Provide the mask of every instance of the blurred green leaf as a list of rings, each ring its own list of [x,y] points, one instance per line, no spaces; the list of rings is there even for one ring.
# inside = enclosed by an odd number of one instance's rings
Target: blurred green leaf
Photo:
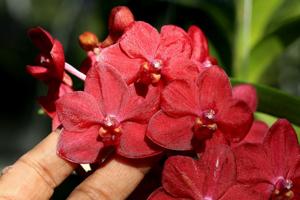
[[[276,61],[273,66],[275,68],[278,70],[278,76],[279,84],[280,88],[286,91],[291,94],[300,96],[300,36],[298,39],[289,46],[287,48],[284,52]]]
[[[248,76],[243,80],[248,81],[254,83],[260,82],[261,83],[266,83],[268,82],[267,78],[272,78],[274,77],[263,76],[268,69],[269,67],[273,67],[272,63],[273,63],[274,59],[280,55],[284,49],[284,47],[282,43],[278,37],[274,36],[266,39],[259,43],[255,48],[251,50],[249,62],[249,71]]]
[[[298,97],[289,95],[279,90],[270,87],[257,84],[252,84],[254,85],[257,91],[258,97],[258,102],[259,102],[257,111],[258,110],[260,112],[269,114],[279,118],[285,118],[289,120],[291,122],[297,125],[300,125],[300,98]],[[231,82],[233,85],[245,83],[246,82],[236,80],[236,79],[231,78]]]
[[[271,0],[267,1],[255,0],[241,0],[236,2],[236,15],[237,19],[236,28],[235,42],[234,51],[234,68],[233,70],[236,77],[243,79],[247,78],[250,70],[249,65],[250,54],[251,50],[256,44],[264,35],[266,26],[267,26],[269,21],[273,14],[281,4],[283,0]]]
[[[297,20],[300,20],[300,1],[298,0],[287,0],[289,1],[284,1],[280,7],[272,18],[268,25],[267,29],[267,33],[271,33],[277,30],[281,27],[289,23],[293,22]]]

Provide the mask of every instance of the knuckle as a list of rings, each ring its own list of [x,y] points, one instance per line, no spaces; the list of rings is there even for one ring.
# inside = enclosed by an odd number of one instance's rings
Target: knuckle
[[[81,199],[96,200],[100,200],[98,199],[105,200],[116,200],[116,198],[112,197],[112,194],[110,190],[105,187],[100,188],[96,188],[91,186],[88,186],[84,187],[77,187],[72,194],[70,199],[68,200],[75,199]],[[76,198],[79,197],[81,198]]]
[[[20,162],[34,172],[38,177],[44,181],[44,182],[49,188],[53,189],[58,185],[47,167],[42,163],[37,160],[33,159],[25,154],[25,155],[20,158],[19,161]]]

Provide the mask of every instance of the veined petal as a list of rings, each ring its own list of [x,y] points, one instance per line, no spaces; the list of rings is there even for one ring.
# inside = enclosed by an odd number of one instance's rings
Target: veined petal
[[[49,70],[45,67],[39,66],[27,66],[26,69],[27,72],[34,77],[40,80],[44,80],[48,79],[48,74]]]
[[[209,56],[209,52],[207,39],[202,31],[199,27],[192,25],[188,30],[188,35],[190,36],[192,43],[192,48],[193,46],[191,59],[194,60],[201,62],[205,60],[205,58]]]
[[[263,141],[267,134],[269,129],[268,125],[265,122],[261,121],[254,121],[249,131],[246,136],[241,142],[241,143],[245,143],[262,144],[263,142]]]
[[[80,164],[89,163],[93,163],[98,160],[97,159],[100,152],[103,147],[103,143],[102,142],[98,140],[98,133],[99,127],[97,126],[92,126],[92,127],[88,129],[83,132],[78,132],[66,131],[64,128],[59,138],[57,149],[57,153],[63,158],[69,161]]]
[[[193,81],[189,82],[182,80],[176,80],[166,86],[162,93],[161,103],[161,107],[163,111],[169,115],[176,117],[182,117],[188,115],[197,115],[199,111],[199,94],[196,85]]]
[[[238,142],[242,140],[246,135],[250,129],[253,122],[253,114],[252,112],[245,102],[239,100],[231,99],[232,100],[225,101],[221,106],[218,113],[217,114],[217,123],[218,127],[225,136],[227,140],[231,141],[232,142]]]
[[[168,158],[165,163],[163,171],[162,182],[163,188],[170,194],[175,197],[193,199],[203,199],[203,192],[202,190],[205,184],[205,172],[202,165],[197,161],[192,158],[183,156],[174,156]]]
[[[147,124],[140,124],[132,122],[124,122],[121,127],[122,131],[120,137],[120,143],[118,147],[117,148],[117,154],[118,154],[127,158],[143,158],[152,156],[158,154],[162,152],[161,148],[153,144],[145,137],[147,126]]]
[[[53,74],[53,77],[57,77],[57,79],[62,80],[63,80],[64,70],[65,63],[64,52],[62,44],[57,40],[54,40],[52,50],[51,48],[50,54],[52,58],[53,64],[52,68],[50,69]]]
[[[235,155],[237,168],[237,180],[242,183],[245,184],[253,185],[262,182],[267,182],[271,183],[271,182],[274,177],[272,164],[271,164],[266,152],[262,145],[258,144],[245,144],[233,149]]]
[[[120,107],[128,92],[128,88],[125,82],[122,78],[120,74],[113,68],[109,66],[106,66],[99,64],[91,68],[88,73],[85,83],[85,92],[86,92],[94,96],[100,106],[102,111],[106,114],[117,115],[120,109]]]
[[[240,84],[242,85],[235,86],[232,88],[233,98],[241,100],[247,103],[247,104],[252,111],[255,112],[257,107],[257,96],[256,89],[252,86],[249,84]]]
[[[117,44],[113,45],[102,50],[99,56],[99,62],[103,62],[105,66],[106,65],[109,65],[117,69],[123,77],[127,83],[131,83],[135,80],[140,69],[141,64],[145,61],[143,59],[135,58],[134,59],[127,56],[120,48],[120,46],[118,42]]]
[[[160,90],[162,90],[158,87],[149,86],[148,91],[146,97],[137,96],[134,85],[130,85],[132,86],[129,86],[129,90],[128,95],[124,99],[120,107],[120,112],[118,113],[118,117],[120,121],[134,121],[140,123],[147,123],[154,113],[158,111],[159,107],[160,99]]]
[[[232,94],[231,89],[231,87],[228,76],[226,74],[220,67],[214,66],[213,66],[202,72],[198,80],[199,94],[200,100],[200,105],[202,109],[210,109],[213,107],[219,108],[219,104],[231,98]]]
[[[152,192],[150,196],[146,199],[149,200],[184,200],[186,199],[179,198],[175,198],[167,194],[161,186],[160,188],[159,188]]]
[[[189,59],[179,58],[175,57],[177,58],[170,59],[165,67],[162,68],[161,73],[167,81],[172,81],[177,79],[184,80],[196,80],[200,73],[196,64],[190,60]]]
[[[237,184],[229,189],[228,190],[224,195],[224,196],[219,199],[222,200],[235,200],[233,199],[242,200],[266,200],[266,198],[259,193],[254,191],[253,191],[251,187],[246,187],[246,186],[241,184]]]
[[[100,123],[103,118],[103,115],[95,98],[86,92],[79,91],[77,92],[67,93],[56,102],[57,112],[59,120],[67,131],[77,132],[81,132],[85,131],[94,125]]]
[[[40,51],[45,52],[50,52],[52,48],[54,40],[50,34],[45,30],[40,27],[35,27],[37,28],[32,28],[28,31],[28,35],[34,44]]]
[[[159,44],[160,40],[160,36],[157,30],[149,24],[141,21],[136,21],[138,22],[133,22],[123,35],[120,40],[120,45],[122,50],[131,58],[144,58],[148,60],[149,61],[153,60]]]
[[[206,174],[205,183],[203,190],[203,195],[208,196],[213,198],[211,199],[218,199],[225,194],[228,189],[236,183],[236,165],[234,156],[229,146],[225,145],[218,145],[214,147],[206,150],[201,159],[202,164]]]
[[[166,25],[161,28],[160,39],[160,44],[158,49],[157,52],[158,57],[159,57],[164,60],[168,60],[174,57],[179,58],[186,58],[186,59],[190,58],[191,54],[191,50],[192,48],[190,39],[185,31],[179,27],[172,25]]]
[[[192,128],[194,121],[193,117],[189,116],[178,118],[173,118],[167,115],[163,111],[159,111],[150,119],[147,132],[147,137],[153,141],[154,143],[167,149],[176,150],[192,150],[192,143],[193,133]]]
[[[276,176],[282,176],[286,177],[289,171],[290,170],[296,167],[297,163],[299,160],[300,151],[299,150],[299,146],[296,134],[292,126],[287,120],[283,119],[279,119],[270,129],[264,141],[264,146],[266,149],[267,154],[270,160],[273,169]]]

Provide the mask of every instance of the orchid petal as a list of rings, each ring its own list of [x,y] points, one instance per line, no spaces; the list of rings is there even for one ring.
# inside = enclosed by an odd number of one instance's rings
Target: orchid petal
[[[167,194],[161,186],[160,188],[159,188],[152,192],[150,196],[149,196],[147,200],[184,200],[186,199],[179,198],[175,198]]]
[[[97,138],[99,137],[98,133],[99,127],[95,126],[92,127],[83,132],[75,132],[64,130],[62,132],[59,138],[57,149],[57,153],[63,158],[67,160],[72,162],[81,164],[88,163],[93,163],[98,160],[97,159],[101,149],[103,148],[103,143]]]
[[[154,143],[167,149],[178,150],[192,150],[192,143],[193,133],[192,129],[193,123],[193,117],[188,116],[180,118],[173,118],[167,115],[161,111],[159,111],[150,119],[147,132],[147,137],[153,141]]]
[[[149,24],[141,21],[137,21],[139,22],[133,22],[130,26],[124,33],[120,40],[120,45],[122,50],[131,58],[143,58],[149,61],[153,60],[159,44],[160,38],[160,36],[157,30]]]
[[[129,121],[127,120],[134,121],[140,123],[147,123],[149,120],[153,115],[159,109],[160,97],[160,88],[151,86],[149,86],[148,92],[145,98],[137,95],[135,89],[133,85],[130,85],[128,95],[124,99],[120,107],[120,111],[118,114],[120,121]]]
[[[232,94],[231,92],[231,88],[229,80],[226,74],[220,67],[214,66],[213,66],[202,72],[198,80],[199,94],[200,92],[199,98],[200,96],[200,105],[203,110],[206,109],[210,109],[216,107],[216,110],[217,109],[222,106],[222,102],[227,100],[231,98]]]
[[[273,169],[272,165],[270,162],[266,152],[262,145],[258,144],[244,144],[236,148],[234,148],[234,152],[236,159],[238,177],[238,181],[242,183],[251,184],[262,182],[270,181],[270,184],[274,176],[273,173],[272,169]]]
[[[163,60],[168,60],[174,57],[189,58],[190,58],[191,54],[191,45],[190,40],[187,34],[184,30],[179,27],[172,25],[166,25],[161,28],[160,39],[160,43],[159,47],[157,51],[157,55]]]
[[[205,171],[203,170],[203,166],[198,163],[199,162],[193,159],[193,158],[181,156],[174,156],[169,158],[168,158],[165,164],[163,172],[162,181],[163,188],[170,194],[175,197],[183,198],[196,199],[203,199],[202,194],[203,196],[202,189],[205,184]]]
[[[299,146],[296,133],[295,132],[291,125],[287,120],[283,119],[279,119],[276,123],[273,124],[264,140],[264,146],[266,149],[267,154],[273,167],[272,168],[276,176],[282,176],[286,177],[289,171],[295,167],[299,159],[300,152],[299,150]]]
[[[205,58],[209,56],[209,52],[207,39],[202,31],[199,27],[192,25],[188,30],[188,34],[190,37],[192,41],[192,46],[193,46],[191,59],[194,60],[201,62],[205,60]]]
[[[64,51],[62,44],[57,40],[54,40],[52,50],[51,48],[50,54],[52,58],[53,64],[53,66],[51,66],[51,73],[53,73],[53,77],[57,77],[58,80],[62,80],[63,79],[64,71],[65,64]]]
[[[246,135],[250,129],[253,121],[253,114],[249,107],[247,106],[245,102],[238,100],[232,99],[225,102],[223,102],[223,106],[222,106],[217,114],[217,123],[218,127],[221,131],[225,135],[226,139],[232,142],[238,142],[242,140]]]
[[[103,118],[103,115],[95,98],[89,94],[85,92],[78,91],[78,92],[67,93],[56,102],[57,112],[59,120],[67,131],[82,132],[88,129],[92,126],[100,123]]]
[[[206,170],[206,174],[205,183],[203,190],[204,195],[212,197],[212,199],[218,199],[225,194],[225,193],[231,186],[235,184],[236,180],[236,166],[235,159],[233,153],[229,147],[225,145],[218,145],[216,146],[205,151],[206,152],[202,155],[201,162]]]
[[[120,136],[120,143],[117,148],[117,153],[127,158],[143,158],[155,155],[161,153],[161,149],[157,147],[157,146],[153,144],[145,138],[146,128],[147,130],[147,124],[140,124],[132,122],[124,122],[126,123],[122,123],[122,132]]]
[[[244,84],[236,86],[235,86],[232,88],[233,98],[241,100],[247,103],[247,104],[252,111],[253,112],[255,112],[257,107],[258,98],[257,96],[256,89],[252,86],[249,84]]]
[[[125,97],[128,92],[128,88],[125,82],[122,78],[120,74],[114,68],[107,66],[97,65],[92,67],[88,73],[85,83],[85,92],[86,92],[94,96],[101,107],[101,110],[106,114],[117,115],[120,109],[120,107]]]
[[[52,36],[45,30],[40,27],[36,27],[38,28],[33,28],[28,31],[28,34],[30,38],[34,44],[40,51],[45,52],[50,52],[52,48],[54,40]]]
[[[171,83],[165,87],[164,91],[162,93],[162,99],[161,106],[162,110],[168,114],[169,115],[176,117],[180,117],[188,115],[196,115],[198,114],[199,106],[199,94],[194,83],[181,80],[176,80]]]
[[[172,81],[177,79],[184,80],[196,80],[196,79],[200,73],[196,64],[190,60],[189,59],[179,58],[175,57],[177,58],[170,59],[165,67],[162,68],[161,73],[167,81]]]
[[[117,69],[123,77],[127,83],[131,83],[134,82],[137,76],[140,69],[141,64],[144,62],[143,59],[138,59],[140,58],[133,59],[127,56],[120,48],[119,43],[115,44],[102,50],[99,56],[99,62],[101,62],[105,65],[109,65]]]

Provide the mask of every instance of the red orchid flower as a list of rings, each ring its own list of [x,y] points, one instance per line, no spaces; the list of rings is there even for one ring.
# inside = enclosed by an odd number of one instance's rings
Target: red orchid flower
[[[202,72],[196,82],[189,82],[181,80],[171,82],[162,92],[161,105],[162,110],[156,113],[151,119],[148,127],[147,136],[155,143],[165,148],[175,150],[189,150],[193,148],[192,141],[194,138],[198,141],[202,141],[212,137],[213,134],[219,131],[229,142],[238,142],[245,137],[251,126],[253,121],[253,115],[247,104],[242,101],[232,98],[230,83],[228,77],[222,69],[216,66],[213,66]]]
[[[261,199],[258,194],[252,192],[245,186],[236,184],[236,166],[234,156],[229,147],[224,145],[220,145],[210,149],[204,153],[200,160],[194,160],[193,158],[181,156],[175,156],[171,157],[166,161],[162,175],[162,187],[152,193],[148,200],[188,200],[186,199],[195,200],[231,200],[235,199],[248,200],[256,200]]]
[[[153,27],[149,24],[141,21],[133,22],[124,33],[117,44],[111,46],[103,50],[100,55],[100,62],[116,67],[118,71],[122,74],[127,83],[133,83],[148,85],[152,84],[155,85],[160,81],[162,77],[169,79],[175,75],[180,76],[179,72],[186,68],[192,68],[193,71],[198,70],[196,65],[189,60],[191,53],[191,46],[190,39],[186,32],[177,26],[169,25],[163,26],[160,33]]]
[[[197,63],[197,64],[200,69],[200,70],[204,68],[213,66],[218,64],[216,59],[212,57],[209,55],[209,51],[208,42],[204,34],[200,28],[194,25],[188,29],[188,35],[190,36],[192,43],[191,41],[192,47],[192,51],[191,60],[192,60]]]
[[[55,130],[60,124],[58,119],[56,113],[55,101],[60,97],[67,93],[72,91],[72,80],[64,71],[65,64],[64,53],[63,47],[60,42],[52,37],[48,32],[38,26],[37,28],[33,28],[28,31],[28,35],[40,52],[36,60],[38,65],[34,66],[27,66],[27,71],[34,77],[44,82],[48,87],[48,92],[46,96],[39,97],[38,101],[41,106],[48,116],[52,118],[52,130]]]
[[[234,149],[237,165],[238,181],[244,184],[247,184],[265,196],[265,199],[276,200],[295,200],[300,199],[300,150],[296,134],[289,122],[283,119],[280,119],[271,127],[262,144],[245,144]]]
[[[48,32],[38,26],[37,28],[33,28],[28,31],[28,34],[30,38],[35,45],[40,51],[40,52],[36,59],[37,65],[31,66],[32,65],[27,66],[27,71],[34,77],[45,82],[46,84],[53,81],[63,82],[68,85],[72,86],[72,81],[70,77],[64,72],[65,63],[64,52],[63,47],[60,42],[52,37]]]
[[[159,93],[157,89],[152,87],[149,90],[149,95],[145,98],[136,95],[135,91],[133,86],[128,86],[119,73],[113,67],[96,65],[95,67],[91,68],[87,75],[84,91],[73,92],[66,94],[57,101],[57,111],[59,119],[63,126],[63,130],[58,143],[58,154],[62,157],[70,161],[77,163],[92,163],[97,161],[101,155],[102,150],[106,147],[114,147],[119,155],[129,158],[138,158],[147,157],[161,153],[155,145],[148,142],[145,138],[145,134],[148,120],[157,109],[159,105]]]

